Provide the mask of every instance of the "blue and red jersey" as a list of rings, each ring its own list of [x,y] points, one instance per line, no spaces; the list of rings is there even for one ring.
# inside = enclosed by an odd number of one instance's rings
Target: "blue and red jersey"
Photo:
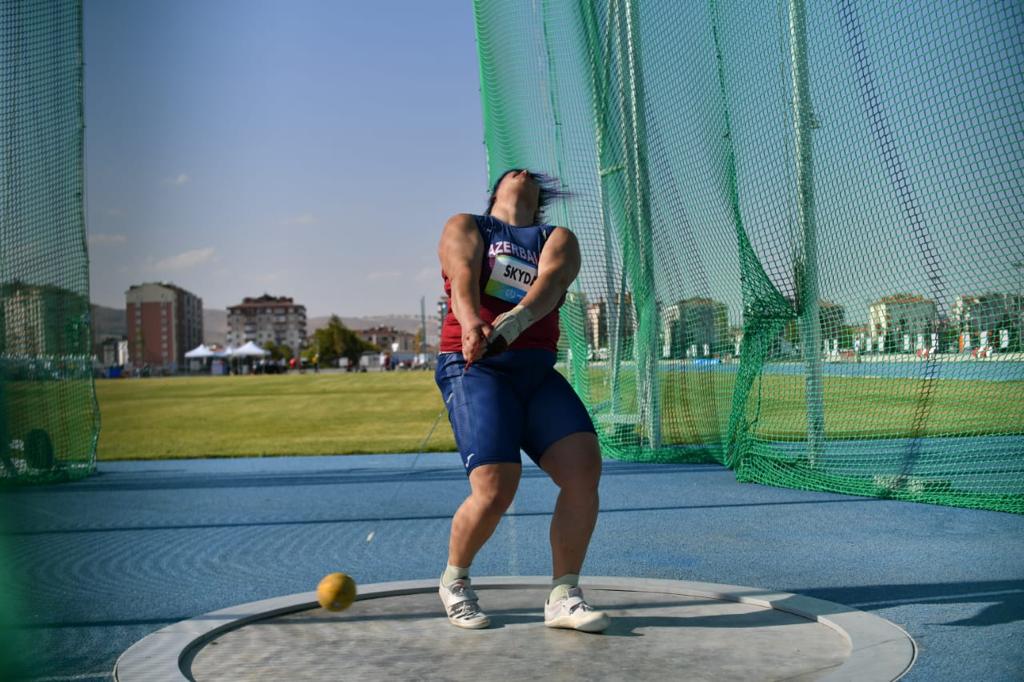
[[[526,294],[536,279],[540,254],[554,227],[546,224],[524,227],[513,226],[494,217],[473,215],[485,245],[480,277],[480,318],[490,325],[499,315],[512,309]],[[509,349],[546,349],[555,353],[559,336],[559,316],[557,307],[548,314],[535,322],[516,339]],[[442,326],[440,352],[462,352],[462,329],[455,315],[449,310]],[[451,298],[451,282],[442,269],[445,293]]]

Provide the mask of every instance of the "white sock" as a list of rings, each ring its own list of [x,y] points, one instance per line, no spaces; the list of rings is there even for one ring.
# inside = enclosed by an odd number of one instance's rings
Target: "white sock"
[[[443,585],[448,586],[454,581],[460,579],[464,579],[469,577],[469,567],[460,567],[447,564],[446,568],[441,577],[441,581]]]
[[[577,574],[566,574],[552,581],[553,588],[550,593],[548,601],[553,602],[559,599],[567,598],[570,588],[578,586],[580,576]]]

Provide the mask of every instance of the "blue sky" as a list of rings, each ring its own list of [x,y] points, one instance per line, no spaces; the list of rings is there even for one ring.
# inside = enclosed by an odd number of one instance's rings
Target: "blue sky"
[[[411,1],[215,0],[86,0],[84,8],[87,195],[92,301],[121,308],[129,285],[152,280],[173,281],[202,297],[206,308],[222,308],[263,292],[294,297],[313,315],[418,312],[420,295],[432,302],[441,291],[435,247],[441,227],[450,213],[481,210],[486,194],[486,174],[472,5],[460,0]]]
[[[207,308],[222,308],[263,292],[292,296],[314,316],[417,312],[420,295],[432,304],[441,290],[435,247],[443,221],[454,212],[482,210],[487,191],[472,2],[468,0],[85,0],[85,29],[88,214],[93,301],[121,307],[127,287],[140,281],[170,280],[202,296]],[[1000,18],[1019,14],[997,5],[956,9],[927,5],[910,12],[901,6],[863,15],[871,62],[892,128],[900,134],[896,154],[910,174],[921,217],[941,264],[942,292],[929,285],[914,238],[862,108],[849,53],[832,6],[813,13],[814,102],[822,127],[816,134],[817,209],[822,267],[821,295],[846,306],[848,321],[864,321],[870,301],[901,290],[942,298],[945,310],[956,294],[1016,290],[1020,287],[1019,190],[1022,176],[1019,137],[1020,46]],[[791,291],[789,170],[788,128],[778,128],[787,107],[784,73],[762,65],[785,59],[773,34],[747,35],[764,18],[737,5],[728,16],[733,113],[746,224],[756,247],[775,244],[765,261],[782,291]],[[716,280],[711,295],[728,303],[735,322],[740,314],[738,279],[731,270]],[[687,79],[685,88],[661,87],[669,124],[689,110],[676,106],[695,86]],[[565,129],[585,144],[592,139],[590,109],[572,104],[576,116]],[[707,102],[719,96],[707,49],[683,41],[711,83]],[[524,119],[520,126],[533,146],[545,146],[544,122]],[[698,204],[703,178],[681,179],[676,190]],[[666,248],[664,275],[675,275],[678,253]],[[689,154],[695,142],[685,136],[672,140]],[[546,102],[549,94],[540,90],[522,96]],[[732,242],[719,259],[735,263]],[[685,20],[671,35],[685,35]]]

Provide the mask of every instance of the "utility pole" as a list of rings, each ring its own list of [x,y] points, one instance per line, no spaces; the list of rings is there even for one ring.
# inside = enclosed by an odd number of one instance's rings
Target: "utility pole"
[[[426,353],[426,348],[427,344],[426,339],[426,325],[425,302],[425,296],[421,296],[420,306],[421,320],[421,337],[418,352],[422,354]]]

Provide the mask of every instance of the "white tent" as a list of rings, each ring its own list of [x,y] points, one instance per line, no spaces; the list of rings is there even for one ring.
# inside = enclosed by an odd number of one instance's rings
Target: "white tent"
[[[231,353],[232,357],[263,357],[269,355],[271,352],[257,346],[254,342],[250,341],[235,350]]]
[[[199,346],[185,353],[185,358],[190,359],[203,359],[212,357],[216,354],[204,344],[200,344]]]

